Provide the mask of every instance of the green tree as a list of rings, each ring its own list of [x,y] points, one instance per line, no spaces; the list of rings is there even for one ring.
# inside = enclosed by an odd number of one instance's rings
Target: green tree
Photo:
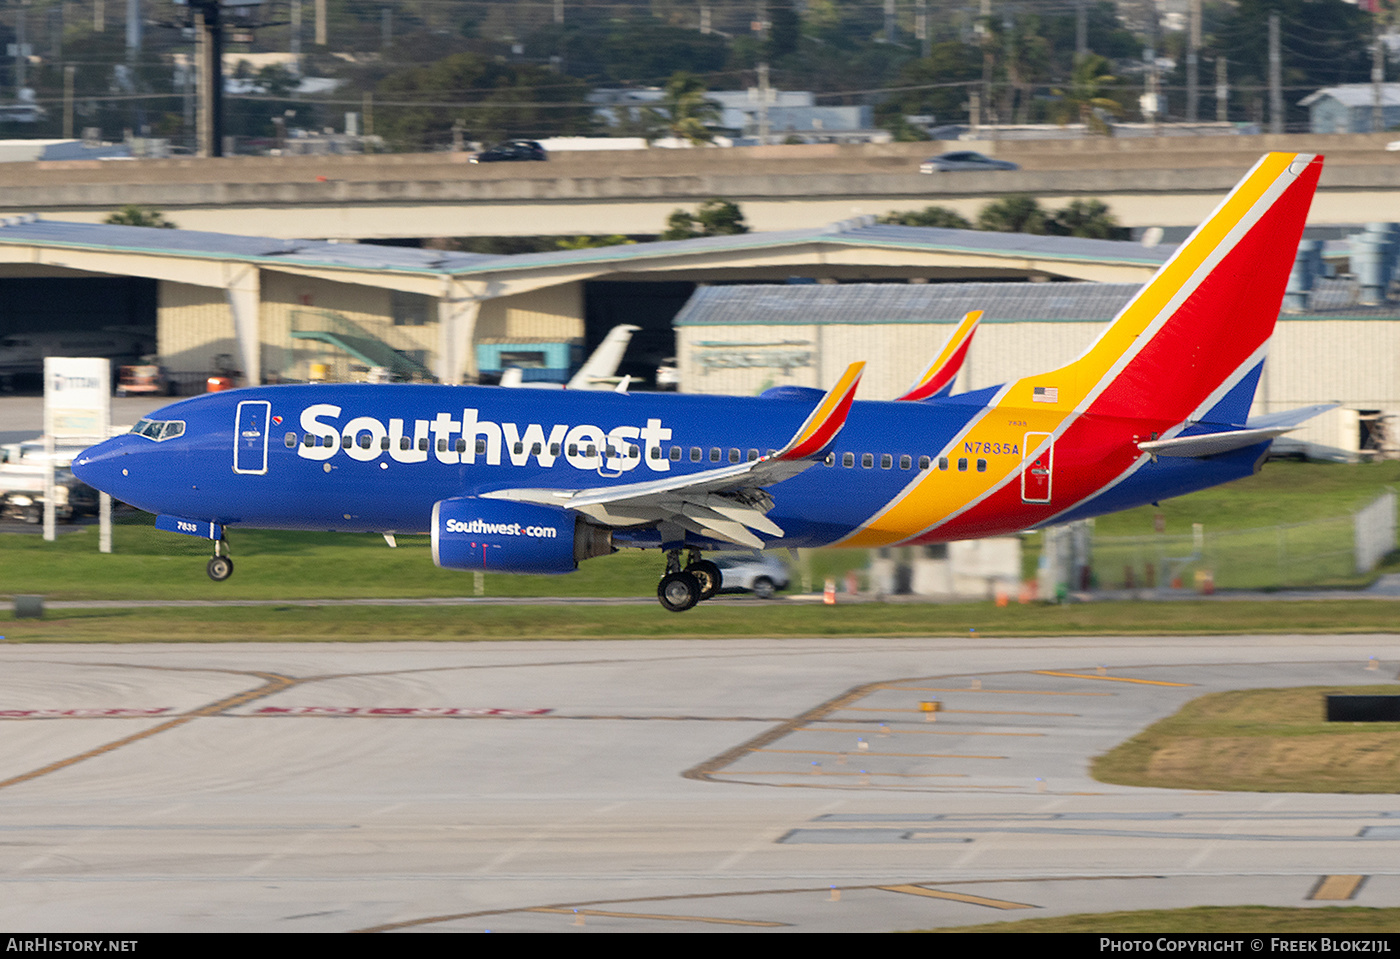
[[[1055,112],[1056,120],[1062,124],[1073,122],[1083,123],[1092,132],[1108,135],[1112,132],[1103,117],[1104,113],[1116,117],[1122,113],[1120,103],[1104,95],[1118,79],[1109,73],[1111,66],[1105,57],[1095,54],[1089,54],[1076,60],[1070,83],[1067,87],[1051,91],[1060,101]]]
[[[682,70],[672,75],[665,85],[663,104],[669,120],[669,129],[672,135],[697,145],[713,141],[715,134],[710,125],[718,122],[721,110],[714,102],[704,98],[707,88],[701,79]]]
[[[661,235],[661,240],[679,240],[710,236],[743,234],[749,231],[740,207],[731,201],[718,198],[711,198],[701,203],[694,215],[680,208],[672,212],[667,220],[666,229]]]
[[[893,211],[879,218],[880,223],[896,225],[972,230],[972,224],[957,212],[945,207],[937,206],[930,206],[920,210]]]
[[[384,78],[376,90],[376,127],[397,149],[425,149],[451,142],[453,123],[461,121],[469,138],[490,142],[515,137],[538,137],[587,133],[594,125],[592,108],[584,102],[588,85],[538,65],[503,62],[472,53],[460,53],[424,66],[398,71]]]
[[[561,238],[556,241],[557,247],[562,250],[578,250],[607,247],[618,245],[630,245],[636,242],[624,235],[582,235],[570,238]]]
[[[159,211],[137,205],[126,205],[108,216],[103,222],[109,224],[168,229],[176,229],[176,224],[168,219]]]
[[[1127,228],[1120,226],[1106,204],[1097,199],[1073,200],[1065,207],[1055,212],[1047,227],[1050,233],[1084,238],[1126,240],[1131,234]]]
[[[1048,224],[1050,219],[1035,198],[1025,195],[1005,196],[985,206],[978,214],[977,229],[989,231],[1043,235],[1049,233]]]

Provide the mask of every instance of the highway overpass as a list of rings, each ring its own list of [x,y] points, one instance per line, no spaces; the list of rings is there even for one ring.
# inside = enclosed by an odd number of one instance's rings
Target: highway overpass
[[[0,164],[0,214],[32,213],[58,220],[98,223],[121,205],[138,204],[158,209],[185,229],[268,236],[351,240],[448,236],[643,234],[660,232],[669,212],[717,196],[737,201],[754,230],[809,229],[847,218],[938,204],[972,217],[988,201],[1010,193],[1030,193],[1052,208],[1078,197],[1102,198],[1125,226],[1195,226],[1261,153],[1274,149],[1317,151],[1330,156],[1313,211],[1313,224],[1354,224],[1398,215],[1400,188],[1400,154],[1383,150],[1389,134],[1368,135],[1104,139],[958,144],[804,145],[722,149],[557,153],[548,163],[469,164],[464,153],[49,162]],[[976,148],[1022,164],[1019,171],[922,175],[917,172],[920,158],[951,147]]]

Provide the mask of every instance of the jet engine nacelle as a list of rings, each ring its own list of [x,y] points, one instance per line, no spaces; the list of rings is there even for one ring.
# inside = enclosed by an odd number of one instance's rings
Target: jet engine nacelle
[[[613,552],[610,530],[588,524],[579,514],[559,507],[460,496],[435,503],[431,529],[433,561],[440,568],[518,573],[553,574],[572,572],[581,560]]]

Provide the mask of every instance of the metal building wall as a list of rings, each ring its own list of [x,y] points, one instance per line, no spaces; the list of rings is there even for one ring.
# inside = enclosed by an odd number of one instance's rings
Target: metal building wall
[[[166,368],[180,383],[182,389],[186,389],[210,373],[216,357],[222,353],[236,358],[238,351],[232,314],[222,289],[168,281],[161,281],[158,294],[157,329],[158,349]]]

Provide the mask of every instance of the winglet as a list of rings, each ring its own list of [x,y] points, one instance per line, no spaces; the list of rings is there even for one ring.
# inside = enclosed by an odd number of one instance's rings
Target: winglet
[[[957,327],[942,350],[924,372],[916,384],[905,394],[898,397],[896,401],[918,401],[937,396],[945,396],[951,393],[953,384],[966,358],[967,352],[983,313],[980,309],[967,313]]]
[[[833,440],[843,427],[865,365],[862,361],[850,365],[837,383],[818,404],[785,447],[774,455],[773,459],[790,461],[808,458],[819,452]]]

